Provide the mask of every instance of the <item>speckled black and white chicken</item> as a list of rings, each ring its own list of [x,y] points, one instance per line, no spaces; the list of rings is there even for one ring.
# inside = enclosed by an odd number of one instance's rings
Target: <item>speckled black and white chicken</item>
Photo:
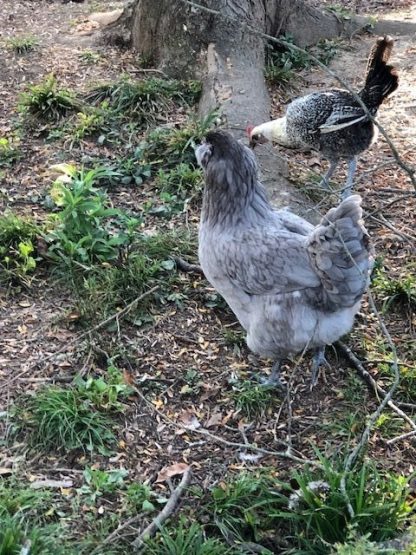
[[[316,227],[289,211],[273,209],[258,178],[257,166],[253,152],[225,132],[215,131],[208,134],[204,143],[196,149],[196,155],[205,175],[205,185],[199,235],[199,259],[206,278],[225,299],[246,331],[248,347],[257,354],[275,360],[270,383],[278,383],[281,360],[306,349],[315,349],[316,353],[313,361],[312,384],[316,383],[318,367],[325,362],[324,349],[350,330],[368,282],[371,258],[368,236],[361,220],[361,198],[357,195],[350,196],[337,207],[330,210]]]
[[[322,186],[328,187],[329,180],[342,158],[348,162],[348,172],[346,184],[342,192],[342,199],[351,194],[358,155],[370,147],[377,138],[377,128],[351,93],[342,89],[332,89],[326,91],[313,93],[296,99],[289,104],[284,117],[248,129],[251,147],[268,140],[289,148],[310,148],[321,152],[330,162],[329,168],[321,183]],[[387,63],[390,57],[394,42],[389,36],[377,40],[370,53],[368,61],[364,87],[357,93],[371,115],[375,116],[379,107],[385,99],[398,88],[398,77],[397,70]]]

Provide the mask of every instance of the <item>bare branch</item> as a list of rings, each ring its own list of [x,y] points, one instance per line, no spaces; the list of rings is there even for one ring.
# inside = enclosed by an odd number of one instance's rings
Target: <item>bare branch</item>
[[[173,492],[163,509],[156,517],[140,534],[131,545],[135,551],[141,552],[145,540],[153,536],[156,532],[163,524],[174,512],[177,509],[178,503],[185,490],[189,484],[191,477],[191,469],[189,466],[184,473],[182,478],[177,488]]]

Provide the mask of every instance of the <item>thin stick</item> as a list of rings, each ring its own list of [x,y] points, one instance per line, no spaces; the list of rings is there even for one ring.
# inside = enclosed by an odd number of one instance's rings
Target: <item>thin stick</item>
[[[141,518],[143,517],[143,513],[139,513],[132,517],[127,520],[121,524],[100,543],[89,555],[97,555],[101,552],[104,545],[107,545],[114,540],[119,536],[120,532],[129,526],[135,523]]]
[[[92,333],[100,329],[113,320],[124,316],[139,302],[144,298],[159,289],[159,286],[155,286],[135,299],[121,310],[113,314],[92,328],[84,332],[77,335],[66,343],[63,347],[45,357],[41,360],[29,366],[19,373],[13,376],[0,385],[0,389],[7,387],[13,382],[15,381],[35,367],[44,362],[51,359],[57,355],[63,352],[71,345],[79,341],[88,336]]]
[[[244,450],[248,449],[266,455],[289,459],[302,464],[310,464],[310,465],[318,468],[321,466],[318,462],[293,455],[291,446],[283,442],[280,442],[286,446],[286,451],[275,451],[262,448],[250,443],[241,443],[227,440],[219,436],[213,434],[207,430],[202,428],[191,428],[174,421],[154,406],[141,392],[138,388],[134,387],[137,394],[149,407],[163,419],[173,426],[179,429],[184,430],[190,433],[194,433],[205,436],[214,441],[230,447],[237,447]]]
[[[276,38],[257,29],[245,21],[240,20],[216,10],[209,8],[188,0],[181,0],[183,3],[200,10],[230,21],[237,23],[248,30],[252,34],[263,38],[267,40],[286,47],[291,50],[305,54],[318,66],[334,78],[351,94],[363,110],[366,115],[378,128],[388,144],[396,161],[397,165],[403,169],[408,175],[416,191],[416,185],[415,168],[408,166],[403,160],[394,144],[387,133],[379,122],[372,115],[360,97],[355,91],[351,89],[347,82],[330,69],[316,57],[306,50],[284,40]]]
[[[381,414],[392,398],[400,382],[400,373],[398,363],[397,351],[389,332],[375,304],[371,291],[369,289],[368,294],[369,302],[371,309],[377,317],[381,330],[387,340],[391,351],[393,355],[392,366],[394,373],[394,380],[389,390],[377,409],[370,418],[361,436],[360,440],[355,447],[350,453],[346,460],[344,467],[344,471],[340,483],[340,490],[346,502],[348,512],[351,518],[354,518],[355,512],[349,499],[346,489],[346,477],[361,454],[363,449],[368,443],[370,433]]]
[[[139,535],[132,543],[133,550],[140,552],[145,540],[146,539],[152,537],[168,518],[173,514],[177,507],[179,501],[190,481],[191,477],[191,469],[189,466],[184,473],[181,481],[178,486],[173,492],[163,509],[156,517]]]
[[[416,436],[416,430],[412,430],[414,431],[411,431],[391,439],[386,442],[388,444],[386,445],[391,445],[397,442],[410,437]]]
[[[386,391],[384,390],[364,367],[363,364],[349,347],[339,340],[334,344],[337,349],[357,371],[362,379],[373,389],[376,394],[383,398],[387,395]],[[416,404],[394,401],[396,406],[416,410]],[[391,360],[382,360],[381,362],[390,364]],[[369,364],[375,361],[368,361]]]

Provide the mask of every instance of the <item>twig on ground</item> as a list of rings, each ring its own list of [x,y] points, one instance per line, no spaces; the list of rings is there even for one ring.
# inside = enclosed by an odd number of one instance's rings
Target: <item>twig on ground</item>
[[[363,432],[359,441],[355,447],[350,453],[345,462],[343,475],[340,482],[340,490],[346,502],[348,512],[351,518],[354,518],[355,513],[346,490],[346,477],[361,454],[364,448],[368,443],[370,434],[376,422],[384,410],[391,400],[400,382],[400,373],[398,363],[397,351],[389,332],[375,304],[371,291],[369,289],[368,294],[370,308],[377,317],[382,332],[386,339],[391,351],[393,358],[391,366],[394,372],[394,380],[389,390],[380,404],[369,420]]]
[[[152,537],[163,524],[174,512],[177,509],[178,503],[186,488],[189,484],[191,477],[191,469],[189,466],[185,471],[179,484],[172,494],[164,507],[156,517],[139,535],[132,544],[133,549],[140,552],[145,540],[146,539]]]
[[[160,417],[173,426],[178,429],[185,430],[190,433],[195,433],[207,437],[213,441],[231,447],[236,447],[240,449],[247,449],[266,455],[289,459],[302,464],[309,464],[316,467],[322,466],[316,461],[300,457],[294,455],[291,446],[284,442],[279,440],[287,449],[284,451],[274,451],[259,447],[250,443],[243,443],[231,441],[213,434],[207,430],[202,428],[190,428],[183,424],[174,421],[158,409],[141,393],[139,389],[135,387],[134,389],[139,397],[151,408],[153,412],[157,413]]]
[[[174,257],[173,259],[177,267],[177,269],[183,272],[188,273],[196,273],[202,275],[203,275],[203,271],[201,267],[200,266],[196,264],[192,264],[179,257]]]
[[[63,347],[52,353],[35,363],[30,365],[19,373],[13,376],[0,385],[0,389],[7,387],[13,382],[20,378],[38,365],[47,361],[53,358],[57,355],[63,352],[71,345],[83,339],[92,333],[102,328],[114,319],[118,320],[123,317],[139,302],[144,298],[159,289],[159,286],[155,286],[138,297],[121,310],[113,314],[92,328],[73,337],[71,340],[67,341]]]
[[[89,555],[97,555],[102,552],[102,547],[108,544],[118,538],[121,532],[131,525],[136,523],[143,517],[143,513],[139,513],[130,518],[122,523],[99,544]]]
[[[350,348],[341,341],[338,341],[334,344],[337,349],[357,371],[362,379],[372,388],[374,392],[382,398],[384,398],[387,394],[386,392],[363,366],[364,362],[360,361]],[[394,401],[394,405],[397,407],[401,407],[416,410],[416,405],[414,404]],[[381,362],[391,364],[391,360],[384,360]],[[369,363],[375,361],[368,361]]]
[[[391,445],[401,440],[416,436],[416,431],[415,429],[411,431],[400,435],[393,438],[389,440],[386,441],[387,445]]]

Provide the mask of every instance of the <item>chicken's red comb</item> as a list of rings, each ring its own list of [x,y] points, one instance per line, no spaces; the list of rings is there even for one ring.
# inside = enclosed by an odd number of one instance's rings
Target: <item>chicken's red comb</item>
[[[254,126],[250,124],[248,125],[247,125],[246,129],[246,133],[249,138],[251,138],[251,134],[254,128]]]

